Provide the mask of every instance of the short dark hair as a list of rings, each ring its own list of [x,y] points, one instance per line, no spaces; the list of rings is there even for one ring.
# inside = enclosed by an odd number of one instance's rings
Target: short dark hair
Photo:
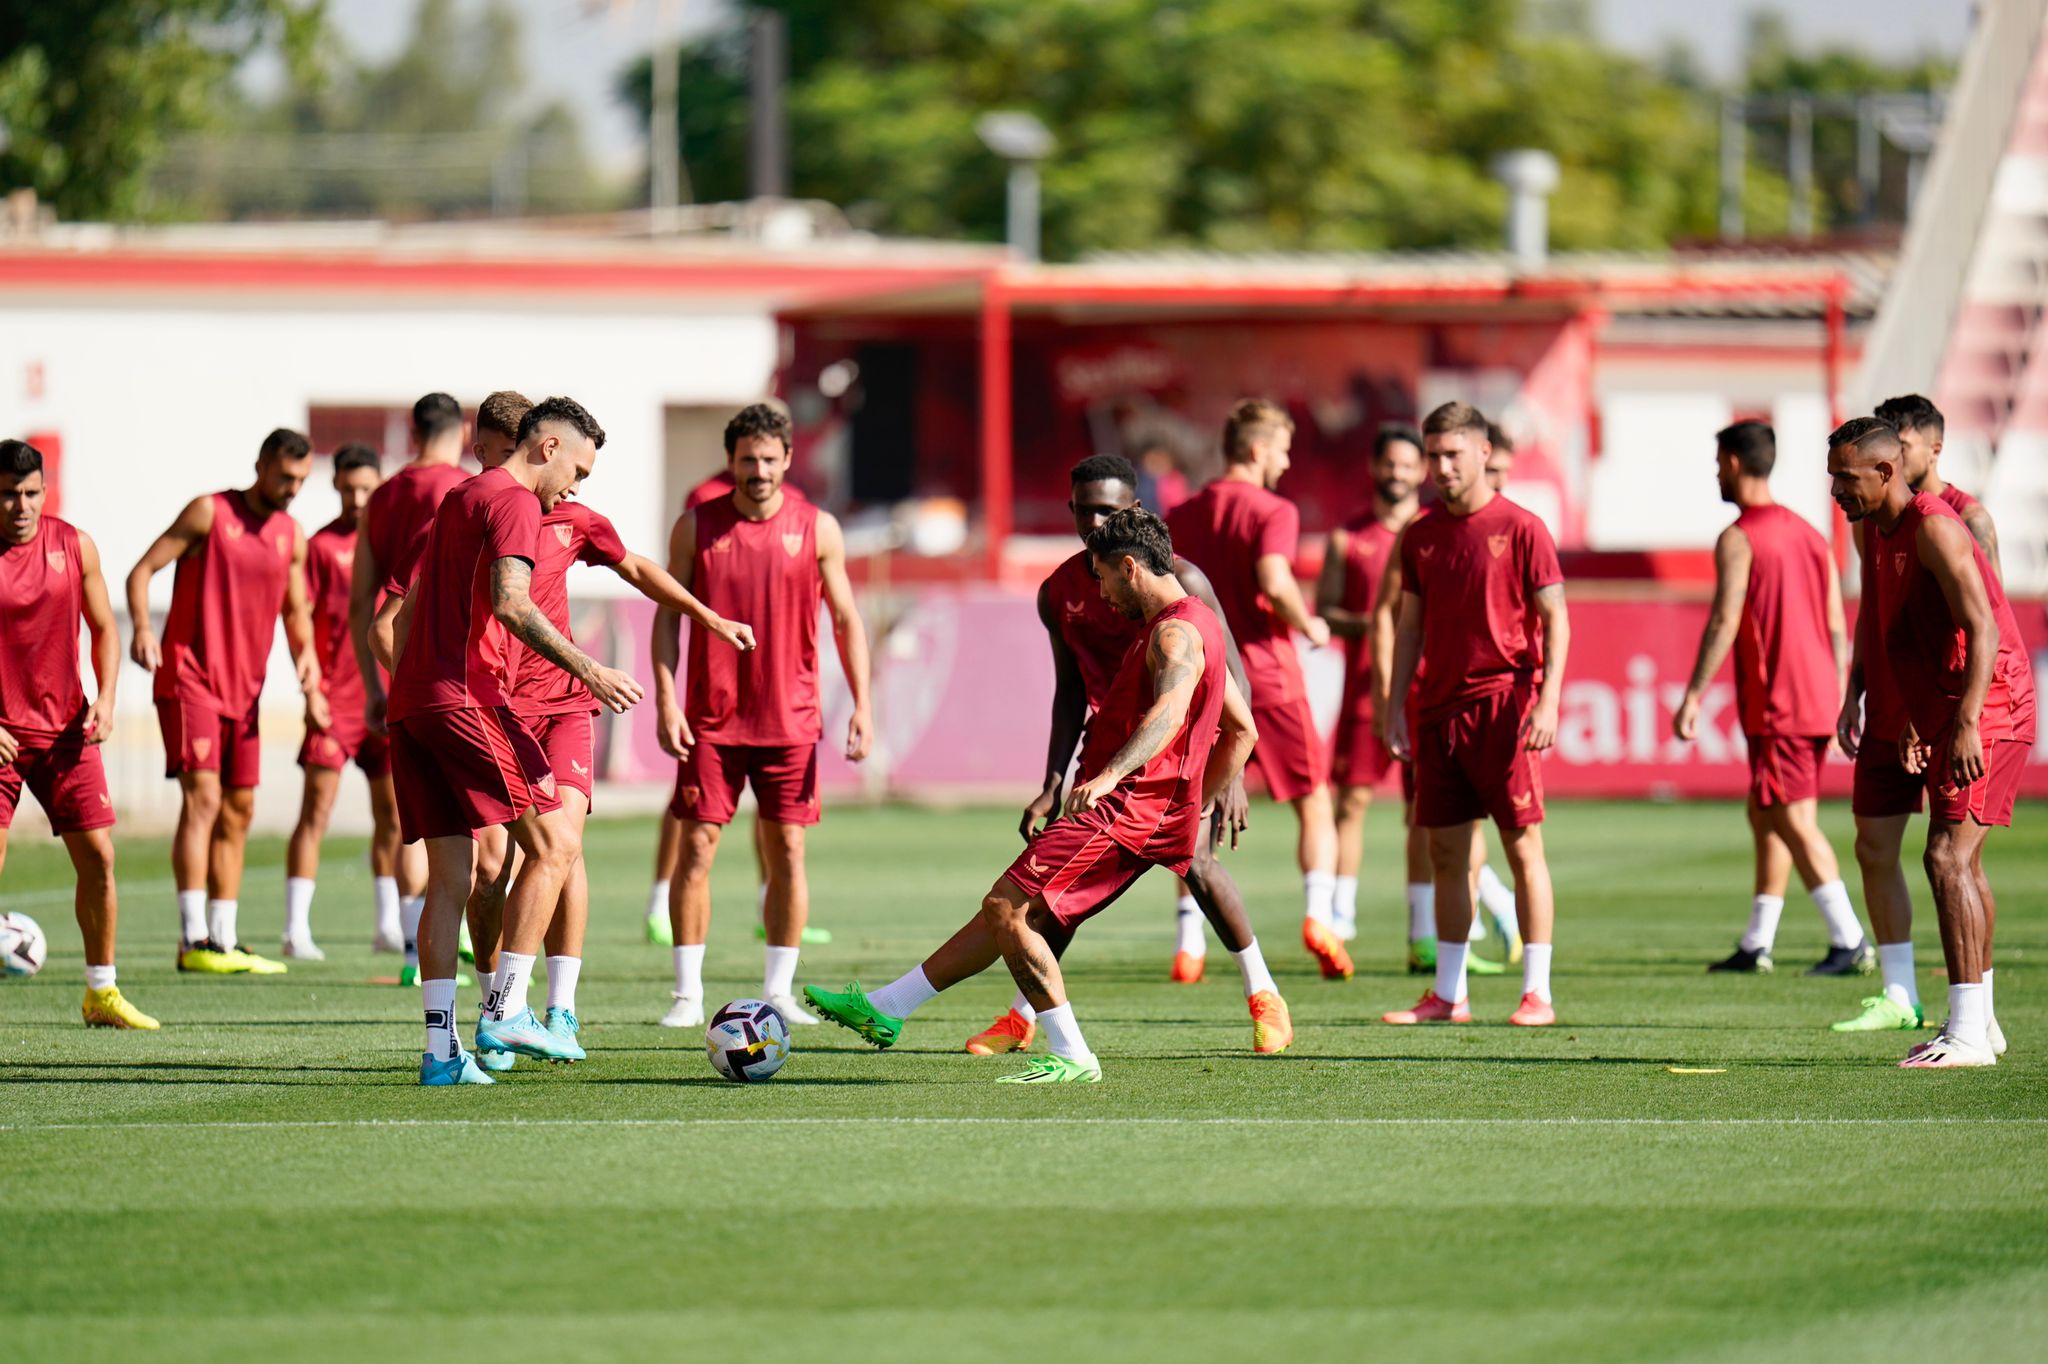
[[[422,444],[443,434],[451,428],[459,428],[463,422],[462,408],[456,399],[444,392],[432,392],[418,399],[412,407],[412,429],[416,440]]]
[[[277,428],[266,437],[259,451],[259,459],[299,460],[311,454],[311,443],[305,435],[287,428]]]
[[[509,439],[517,439],[520,423],[534,404],[517,391],[501,390],[489,394],[479,406],[477,417],[479,428],[495,431]]]
[[[378,452],[369,446],[360,442],[347,442],[334,452],[333,463],[337,473],[347,472],[360,468],[380,469],[381,461]]]
[[[1424,447],[1423,436],[1411,424],[1395,422],[1383,424],[1375,434],[1372,449],[1375,460],[1385,454],[1388,447],[1397,442],[1411,443],[1420,452]]]
[[[749,405],[734,415],[725,427],[723,436],[725,452],[730,456],[735,453],[739,442],[752,437],[769,436],[778,439],[787,453],[793,446],[793,424],[788,414],[779,405],[763,402]]]
[[[1516,448],[1513,439],[1497,421],[1488,420],[1486,427],[1489,443],[1494,449],[1513,456]]]
[[[1897,431],[1891,424],[1877,417],[1860,417],[1851,419],[1835,429],[1828,438],[1829,449],[1844,446],[1853,446],[1863,454],[1895,454],[1901,446]]]
[[[1136,470],[1127,458],[1114,454],[1096,454],[1083,459],[1074,465],[1070,472],[1070,487],[1077,487],[1085,483],[1108,481],[1118,481],[1136,490],[1137,484]]]
[[[1891,425],[1897,431],[1917,430],[1928,431],[1938,440],[1945,432],[1945,420],[1939,409],[1927,398],[1918,394],[1908,394],[1887,399],[1876,407],[1875,416]]]
[[[12,476],[20,479],[44,469],[44,456],[37,448],[27,442],[16,439],[0,440],[0,476]]]
[[[1175,555],[1166,523],[1157,515],[1140,506],[1133,505],[1115,513],[1087,536],[1086,545],[1092,556],[1113,562],[1128,554],[1156,576],[1172,573]]]
[[[1742,472],[1755,477],[1769,477],[1775,465],[1775,437],[1773,428],[1763,421],[1751,419],[1736,422],[1716,432],[1717,450],[1734,455]]]
[[[1427,415],[1421,429],[1427,435],[1472,431],[1487,435],[1490,429],[1488,419],[1475,407],[1460,400],[1442,404]]]
[[[551,421],[559,422],[569,425],[600,449],[606,442],[606,433],[590,413],[579,403],[567,396],[548,397],[530,408],[520,420],[516,437],[517,444],[525,444],[541,424]]]

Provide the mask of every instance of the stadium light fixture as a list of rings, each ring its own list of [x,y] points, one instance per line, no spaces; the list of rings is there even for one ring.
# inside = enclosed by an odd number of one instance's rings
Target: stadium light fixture
[[[975,125],[977,135],[990,150],[1007,161],[1009,166],[1006,196],[1006,241],[1021,259],[1036,261],[1040,255],[1040,200],[1038,164],[1056,148],[1056,140],[1039,118],[1025,111],[994,111],[980,116]]]

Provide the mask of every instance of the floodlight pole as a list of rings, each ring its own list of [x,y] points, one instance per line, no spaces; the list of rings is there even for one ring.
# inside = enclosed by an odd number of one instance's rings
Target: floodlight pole
[[[1027,160],[1012,160],[1009,167],[1006,197],[1006,241],[1020,259],[1033,262],[1040,260],[1040,181],[1037,162]]]

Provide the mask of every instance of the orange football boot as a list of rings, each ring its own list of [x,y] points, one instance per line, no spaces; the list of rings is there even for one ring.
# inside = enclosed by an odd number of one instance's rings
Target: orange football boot
[[[1383,1013],[1382,1023],[1398,1025],[1408,1025],[1432,1022],[1470,1023],[1472,1019],[1469,1000],[1461,1000],[1454,1005],[1443,1000],[1432,990],[1427,990],[1414,1007]]]
[[[1283,1052],[1293,1041],[1291,1017],[1284,1001],[1276,992],[1263,990],[1248,997],[1247,1004],[1253,1023],[1253,1050],[1255,1055],[1274,1055]]]
[[[1525,993],[1517,1010],[1509,1017],[1508,1022],[1513,1025],[1527,1027],[1538,1027],[1549,1026],[1557,1022],[1553,1005],[1533,993]]]
[[[965,1045],[966,1052],[977,1055],[991,1055],[1028,1050],[1035,1036],[1035,1021],[1025,1019],[1013,1009],[997,1019],[989,1028],[969,1039]]]
[[[1323,978],[1331,980],[1352,978],[1354,970],[1353,963],[1343,943],[1331,927],[1306,916],[1303,921],[1302,938],[1304,947],[1316,958]]]
[[[1206,960],[1206,955],[1199,956],[1185,951],[1177,951],[1173,959],[1170,978],[1175,983],[1192,984],[1199,983],[1203,978]]]

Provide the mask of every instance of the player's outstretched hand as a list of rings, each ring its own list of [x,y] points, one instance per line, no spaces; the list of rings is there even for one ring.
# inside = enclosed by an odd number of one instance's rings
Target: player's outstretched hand
[[[1249,825],[1249,803],[1241,773],[1228,784],[1220,799],[1221,810],[1224,826],[1229,829],[1232,850],[1238,849],[1241,834]]]
[[[1027,843],[1033,840],[1041,830],[1040,825],[1059,811],[1062,782],[1056,781],[1043,789],[1025,808],[1019,827],[1020,834]]]
[[[1557,707],[1539,702],[1531,711],[1524,724],[1523,734],[1526,750],[1540,753],[1550,748],[1555,742],[1559,719]]]
[[[102,744],[110,737],[114,724],[114,706],[110,696],[103,692],[91,704],[87,713],[84,729],[85,734],[84,741],[87,747]]]
[[[1688,691],[1673,717],[1673,734],[1678,740],[1690,742],[1696,738],[1700,703],[1699,697]]]
[[[1066,804],[1066,814],[1073,815],[1083,813],[1091,809],[1114,788],[1116,781],[1106,773],[1086,782],[1076,784],[1069,795]]]
[[[712,627],[712,632],[727,643],[743,652],[751,651],[757,647],[755,637],[751,627],[745,624],[721,619]]]
[[[671,757],[681,760],[687,757],[689,749],[695,745],[694,735],[680,706],[670,702],[662,708],[657,718],[657,737],[662,750]]]
[[[135,663],[152,674],[161,666],[162,657],[160,648],[152,630],[144,626],[138,626],[134,632],[131,642],[130,656]]]
[[[1412,762],[1413,755],[1405,709],[1401,707],[1393,707],[1383,717],[1384,740],[1390,752],[1401,762]]]
[[[615,713],[623,713],[641,700],[644,694],[642,687],[629,673],[603,666],[597,666],[587,684],[595,699]]]
[[[873,740],[871,715],[863,708],[857,708],[849,720],[845,752],[845,756],[851,761],[858,762],[864,760],[871,750]]]
[[[1957,784],[1966,786],[1975,783],[1985,775],[1986,767],[1982,742],[1978,726],[1975,722],[1964,722],[1959,720],[1954,728],[1949,757],[1949,771]]]
[[[1331,633],[1328,623],[1323,617],[1311,617],[1304,633],[1315,648],[1324,648],[1330,643]]]
[[[1837,742],[1843,754],[1853,760],[1857,755],[1860,747],[1861,727],[1860,707],[1857,698],[1852,696],[1845,703],[1838,717],[1836,733]]]
[[[0,727],[0,765],[5,765],[13,762],[19,753],[19,744],[15,737],[3,727]]]

